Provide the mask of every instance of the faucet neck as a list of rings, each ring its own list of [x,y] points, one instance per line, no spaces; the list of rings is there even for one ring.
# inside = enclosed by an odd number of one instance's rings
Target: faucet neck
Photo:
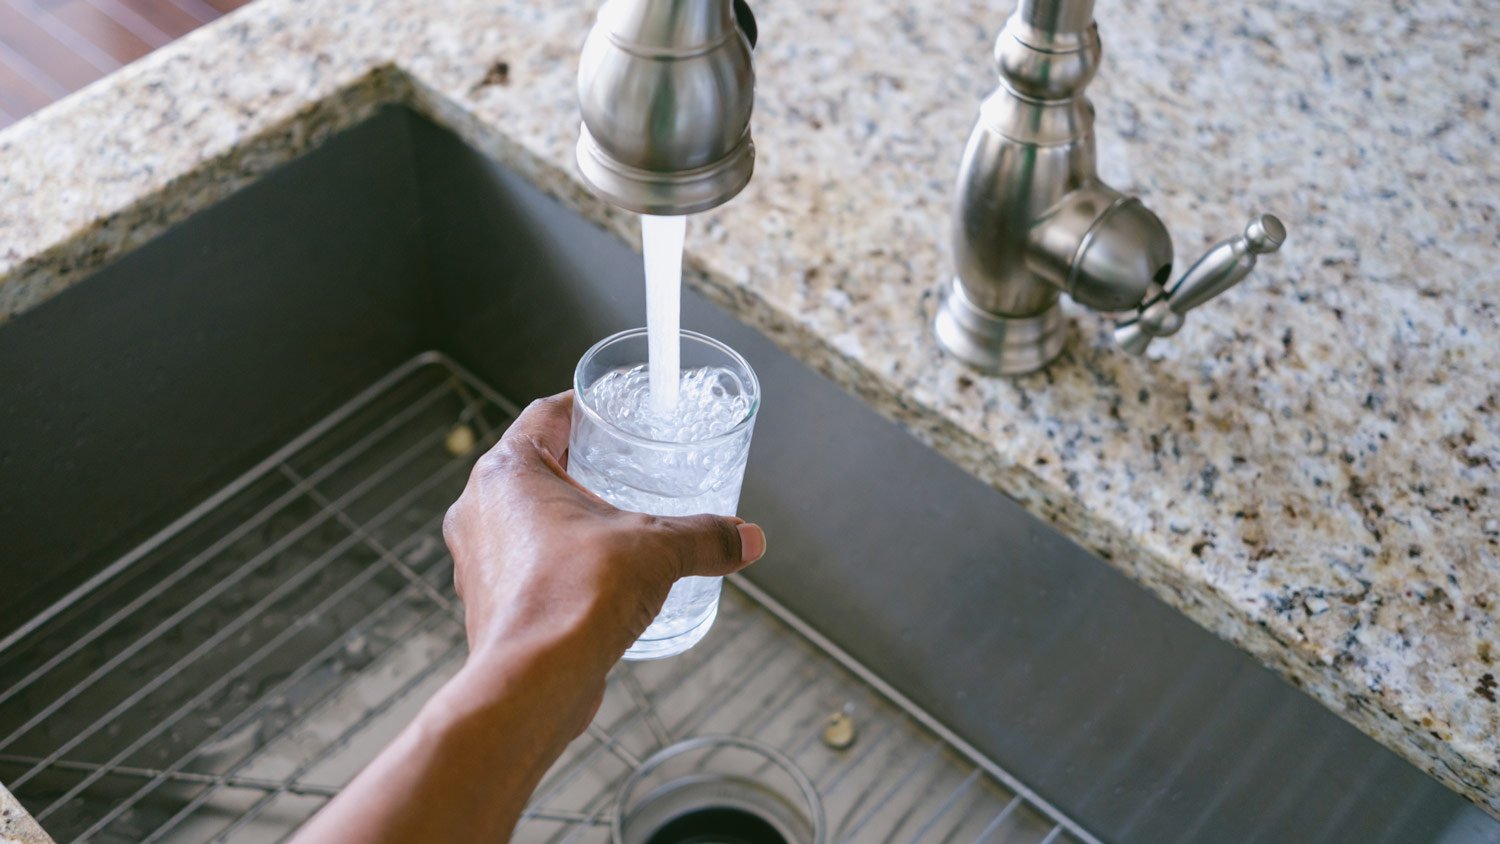
[[[1037,33],[1055,36],[1088,31],[1093,22],[1094,0],[1022,0],[1014,16]]]
[[[1030,100],[1069,100],[1080,96],[1097,71],[1103,54],[1097,29],[1093,21],[1093,0],[1021,0],[1020,8],[1008,19],[995,44],[995,59],[1003,87]]]

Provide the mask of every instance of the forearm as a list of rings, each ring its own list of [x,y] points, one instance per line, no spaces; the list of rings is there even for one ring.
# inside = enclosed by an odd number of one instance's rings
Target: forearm
[[[332,842],[494,842],[508,840],[530,793],[578,730],[576,714],[598,690],[578,687],[579,673],[568,669],[569,648],[518,646],[475,655],[424,707],[415,720],[321,812],[298,833],[297,844]]]
[[[298,834],[297,844],[336,842],[428,842],[493,844],[509,837],[533,789],[573,738],[584,729],[601,700],[607,672],[657,615],[677,577],[721,576],[741,569],[765,552],[765,536],[758,527],[728,516],[650,517],[618,510],[580,486],[565,473],[573,398],[565,394],[531,404],[511,425],[501,442],[477,462],[464,492],[444,518],[443,533],[455,563],[455,585],[464,604],[466,630],[474,652],[465,668],[432,699],[408,728]]]

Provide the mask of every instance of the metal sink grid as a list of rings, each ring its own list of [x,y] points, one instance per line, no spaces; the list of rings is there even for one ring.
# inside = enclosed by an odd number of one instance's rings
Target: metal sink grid
[[[518,413],[516,406],[439,353],[412,358],[0,642],[0,673],[15,680],[0,692],[0,777],[60,842],[282,841],[359,770],[462,663],[467,648],[440,521],[478,456]],[[779,749],[812,779],[824,803],[831,840],[854,842],[1092,842],[1096,839],[747,582],[735,577],[711,636],[681,658],[621,665],[612,673],[599,715],[543,780],[514,836],[517,842],[606,842],[620,784],[656,750],[694,736],[729,733]],[[825,726],[836,713],[853,722],[853,743],[824,741]],[[478,434],[471,450],[452,454],[449,433],[462,424]]]

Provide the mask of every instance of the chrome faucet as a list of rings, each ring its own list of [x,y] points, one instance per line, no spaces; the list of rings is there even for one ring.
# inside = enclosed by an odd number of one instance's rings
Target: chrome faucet
[[[1287,233],[1275,216],[1257,215],[1242,235],[1216,244],[1174,283],[1170,283],[1174,247],[1162,221],[1139,201],[1104,184],[1097,176],[1092,106],[1083,93],[1099,67],[1102,51],[1091,0],[1023,0],[1000,34],[994,52],[1001,84],[983,104],[960,165],[952,224],[956,273],[936,316],[935,331],[942,346],[963,361],[985,371],[1017,375],[1042,368],[1062,352],[1066,335],[1058,298],[1066,292],[1075,302],[1105,311],[1134,311],[1114,332],[1124,350],[1140,355],[1154,337],[1173,335],[1186,313],[1246,277],[1260,255],[1278,250]]]
[[[576,155],[584,179],[597,194],[616,205],[643,214],[684,215],[715,207],[734,197],[750,180],[755,159],[749,124],[754,100],[754,73],[751,52],[756,36],[756,24],[744,0],[606,0],[583,48],[577,83],[583,123]]]

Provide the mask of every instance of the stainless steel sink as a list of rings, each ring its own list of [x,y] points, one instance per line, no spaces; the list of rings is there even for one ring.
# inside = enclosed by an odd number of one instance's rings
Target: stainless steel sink
[[[643,286],[635,253],[417,115],[394,108],[204,213],[0,330],[0,718],[0,776],[61,840],[277,840],[326,800],[462,659],[461,629],[436,519],[459,487],[472,453],[448,454],[444,435],[461,424],[492,440],[522,401],[565,387],[574,360],[595,338],[641,321]],[[820,792],[833,841],[1496,841],[1499,825],[925,447],[743,325],[690,293],[684,323],[731,342],[756,364],[766,395],[742,507],[769,530],[773,552],[727,593],[718,629],[684,658],[617,669],[600,716],[544,783],[517,841],[605,841],[618,784],[653,751],[688,736],[728,732],[781,750]],[[825,719],[840,712],[855,723],[853,744],[823,742]]]

